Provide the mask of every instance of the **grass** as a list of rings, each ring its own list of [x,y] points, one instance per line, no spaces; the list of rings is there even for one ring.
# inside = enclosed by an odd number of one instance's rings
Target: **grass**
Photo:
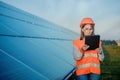
[[[120,80],[119,78],[120,74],[120,46],[116,46],[110,45],[108,46],[104,45],[103,48],[104,53],[105,57],[103,62],[101,62],[101,75],[100,80]],[[71,76],[70,80],[76,80],[76,76],[74,73],[73,76]]]
[[[103,46],[104,54],[105,54],[105,58],[103,62],[101,62],[101,74],[102,72],[101,76],[101,80],[119,80],[120,70],[119,71],[120,67],[120,59],[119,61],[120,57],[120,47],[118,46]]]

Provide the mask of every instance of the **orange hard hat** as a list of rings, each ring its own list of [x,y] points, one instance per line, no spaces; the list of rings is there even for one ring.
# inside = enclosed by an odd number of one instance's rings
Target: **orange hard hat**
[[[94,26],[95,25],[94,21],[90,18],[83,18],[83,19],[80,24],[81,29],[83,26],[83,25],[88,24],[92,24]]]

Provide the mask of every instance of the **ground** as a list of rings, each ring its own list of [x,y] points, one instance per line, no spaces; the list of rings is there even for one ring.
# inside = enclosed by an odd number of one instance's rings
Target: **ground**
[[[100,80],[120,80],[119,78],[120,74],[120,46],[114,45],[104,45],[103,48],[103,52],[104,50],[105,57],[103,62],[101,62],[101,75]],[[69,80],[76,80],[76,76],[74,73]]]

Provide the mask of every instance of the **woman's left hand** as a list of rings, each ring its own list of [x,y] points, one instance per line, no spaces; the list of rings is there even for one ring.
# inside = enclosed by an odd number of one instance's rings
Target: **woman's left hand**
[[[95,50],[96,50],[98,54],[101,54],[102,52],[100,48],[96,48]]]

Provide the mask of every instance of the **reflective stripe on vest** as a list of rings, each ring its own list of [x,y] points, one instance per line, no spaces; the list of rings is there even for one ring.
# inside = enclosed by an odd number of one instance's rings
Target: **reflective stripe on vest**
[[[97,59],[98,55],[97,54],[89,53],[85,54],[84,54],[83,58],[90,57],[88,56],[96,57]]]
[[[80,65],[76,68],[79,69],[84,68],[92,66],[95,67],[100,68],[100,64],[92,63],[88,63]]]

